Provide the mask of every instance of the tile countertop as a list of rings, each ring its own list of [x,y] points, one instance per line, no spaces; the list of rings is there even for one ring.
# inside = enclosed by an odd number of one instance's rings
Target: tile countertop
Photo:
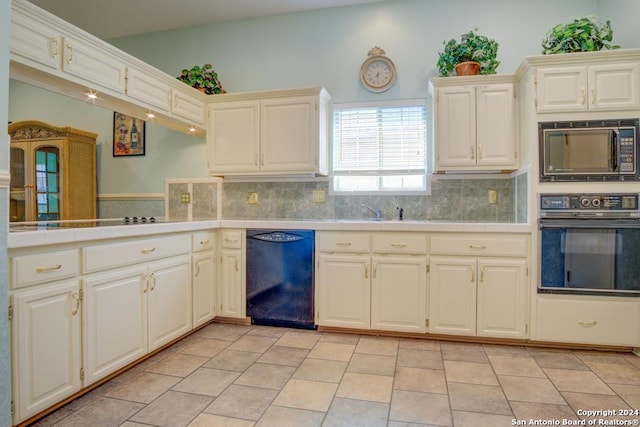
[[[481,232],[504,233],[530,233],[532,229],[531,224],[517,223],[479,223],[432,221],[405,221],[391,220],[383,221],[361,220],[202,220],[198,221],[173,222],[150,224],[136,224],[102,227],[47,229],[28,231],[13,231],[8,234],[8,249],[101,240],[141,236],[140,237],[169,233],[199,231],[220,228],[293,229],[311,229],[319,231],[398,231],[421,232]]]

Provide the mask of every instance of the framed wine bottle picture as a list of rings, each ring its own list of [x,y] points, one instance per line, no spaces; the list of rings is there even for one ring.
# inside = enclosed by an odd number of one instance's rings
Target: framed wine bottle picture
[[[128,156],[145,156],[145,121],[122,113],[114,112],[113,131],[113,157]]]

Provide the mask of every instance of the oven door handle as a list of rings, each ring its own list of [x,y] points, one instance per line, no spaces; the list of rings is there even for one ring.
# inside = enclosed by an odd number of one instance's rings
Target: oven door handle
[[[640,229],[640,219],[629,219],[623,220],[617,219],[589,219],[582,218],[578,219],[539,219],[539,229],[558,228],[569,228],[592,229]]]

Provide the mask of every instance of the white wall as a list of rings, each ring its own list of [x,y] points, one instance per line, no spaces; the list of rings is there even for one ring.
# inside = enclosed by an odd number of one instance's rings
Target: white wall
[[[514,72],[525,56],[541,54],[541,42],[549,28],[571,16],[597,13],[597,0],[453,0],[447,1],[396,0],[386,2],[277,16],[189,28],[112,40],[114,44],[172,75],[178,75],[181,68],[207,62],[212,62],[227,90],[231,92],[294,87],[325,86],[337,101],[426,97],[428,77],[435,76],[438,51],[442,49],[442,42],[475,28],[499,42],[499,73]],[[398,82],[385,94],[369,94],[358,82],[359,67],[374,45],[381,46],[395,63],[398,71]]]
[[[599,0],[598,5],[598,14],[600,22],[611,21],[613,32],[613,43],[619,45],[624,48],[640,47],[640,25],[638,25],[638,19],[640,16],[640,2],[636,0]]]
[[[9,87],[9,120],[15,122],[23,120],[39,120],[57,126],[70,126],[98,134],[97,144],[98,168],[98,194],[131,193],[164,193],[164,178],[190,178],[206,176],[206,165],[202,160],[205,145],[204,137],[195,137],[155,125],[151,122],[146,122],[146,152],[144,157],[112,157],[113,137],[113,112],[87,102],[82,102],[12,80]]]

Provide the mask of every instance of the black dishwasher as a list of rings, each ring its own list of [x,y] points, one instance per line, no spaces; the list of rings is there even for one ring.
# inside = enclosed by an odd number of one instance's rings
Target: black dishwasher
[[[251,318],[251,323],[256,324],[309,329],[315,329],[314,318],[314,244],[315,234],[313,230],[281,230],[249,229],[247,233],[247,272],[246,276],[247,290],[247,313]]]

